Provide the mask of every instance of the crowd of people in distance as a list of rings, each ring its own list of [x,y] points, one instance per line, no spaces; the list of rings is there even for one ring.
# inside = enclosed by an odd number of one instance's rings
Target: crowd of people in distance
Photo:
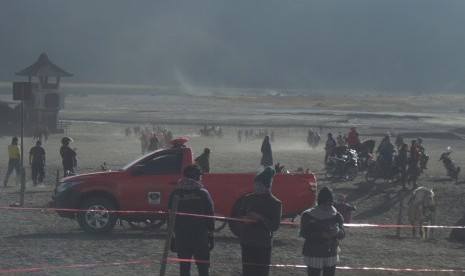
[[[269,137],[270,142],[274,142],[275,138],[275,133],[273,129],[269,130],[266,128],[262,129],[262,128],[255,129],[252,128],[248,129],[239,129],[237,132],[237,139],[238,143],[246,142],[245,143],[255,140],[263,140],[266,136],[270,136]]]
[[[411,182],[416,186],[416,179],[423,171],[427,169],[427,165],[429,158],[423,145],[423,139],[420,137],[412,140],[410,146],[404,142],[402,135],[398,134],[393,144],[391,134],[388,132],[382,139],[374,153],[367,152],[360,138],[360,133],[356,127],[352,127],[347,135],[343,135],[340,131],[335,140],[331,132],[327,134],[327,140],[325,146],[325,153],[324,164],[327,165],[329,157],[335,154],[335,149],[342,147],[355,150],[361,156],[364,154],[369,154],[369,160],[374,160],[376,154],[376,161],[382,170],[388,174],[392,174],[398,171],[401,175],[400,180],[404,187]]]
[[[169,142],[173,139],[173,135],[172,131],[153,123],[152,122],[151,126],[135,126],[132,128],[127,126],[124,131],[126,137],[130,137],[132,135],[139,137],[141,148],[141,153],[142,155],[161,149],[169,147]]]

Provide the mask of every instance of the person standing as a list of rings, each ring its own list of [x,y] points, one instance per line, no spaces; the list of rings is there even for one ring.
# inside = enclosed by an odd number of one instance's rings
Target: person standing
[[[351,223],[352,213],[352,212],[356,210],[356,206],[353,205],[346,202],[347,196],[343,194],[340,194],[337,198],[333,205],[336,209],[342,216],[344,220],[344,223]]]
[[[205,148],[203,153],[195,159],[195,161],[201,168],[203,173],[209,173],[210,171],[210,159],[209,161],[210,155],[210,150],[209,148]]]
[[[33,182],[33,186],[37,186],[38,183],[42,183],[45,176],[45,170],[44,170],[46,158],[45,157],[45,153],[46,155],[44,148],[40,145],[42,144],[40,140],[38,140],[35,146],[30,149],[29,156],[29,164],[31,167],[31,173]]]
[[[264,276],[269,274],[269,265],[271,261],[271,257],[273,238],[273,232],[277,231],[280,225],[282,213],[282,203],[271,193],[272,181],[276,171],[271,167],[267,167],[254,178],[254,193],[245,196],[239,210],[239,215],[246,219],[243,230],[241,234],[240,239],[242,258],[242,271],[244,276]]]
[[[270,136],[266,135],[262,143],[261,148],[262,156],[260,164],[264,166],[264,167],[273,166],[273,162],[272,151],[270,141]]]
[[[323,276],[331,276],[335,275],[336,268],[339,258],[338,254],[339,248],[339,241],[345,237],[344,222],[342,215],[333,207],[333,194],[331,188],[325,187],[320,190],[317,199],[317,206],[309,209],[303,212],[301,218],[301,222],[299,232],[299,236],[305,239],[302,252],[304,256],[304,262],[307,266],[307,272],[308,276],[319,276],[323,270]]]
[[[403,186],[403,189],[406,189],[407,172],[408,160],[408,144],[403,143],[400,147],[400,148],[398,152],[396,165],[399,167],[397,168],[401,175],[400,180]]]
[[[149,145],[148,151],[151,152],[158,150],[160,147],[160,140],[158,138],[156,133],[154,133],[150,140]]]
[[[60,154],[62,158],[62,164],[64,173],[64,177],[66,177],[74,174],[75,172],[75,167],[77,166],[76,151],[70,148],[69,143],[73,141],[70,137],[63,137],[61,141],[62,145],[60,149]]]
[[[334,150],[337,146],[336,142],[332,136],[332,133],[328,133],[327,136],[327,140],[325,146],[325,156],[324,161],[325,169],[328,162],[329,157],[331,156]]]
[[[175,219],[174,232],[176,250],[178,258],[183,259],[190,259],[194,258],[198,271],[199,276],[210,276],[210,252],[214,247],[214,221],[213,217],[203,217],[184,215],[177,215]],[[183,213],[189,213],[207,216],[214,216],[214,210],[213,202],[210,195],[201,182],[202,172],[200,166],[194,164],[186,167],[183,172],[184,178],[179,180],[175,189],[170,196],[168,204],[170,210],[173,210],[173,202],[174,196],[179,196],[177,211]],[[180,261],[180,276],[190,276],[191,262]]]
[[[8,152],[9,158],[7,171],[4,180],[4,186],[7,187],[9,178],[14,169],[16,173],[16,184],[17,186],[20,182],[21,177],[20,162],[21,151],[19,146],[18,145],[18,137],[13,137],[11,143],[8,147]]]

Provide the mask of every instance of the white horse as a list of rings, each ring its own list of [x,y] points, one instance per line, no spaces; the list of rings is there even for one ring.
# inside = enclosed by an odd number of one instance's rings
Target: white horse
[[[428,228],[424,229],[423,225],[430,225],[433,219],[435,210],[434,194],[433,190],[423,187],[419,187],[414,190],[408,204],[408,216],[409,222],[413,225],[412,230],[413,238],[416,234],[416,227],[419,226],[420,230],[420,236],[426,238],[428,237]]]

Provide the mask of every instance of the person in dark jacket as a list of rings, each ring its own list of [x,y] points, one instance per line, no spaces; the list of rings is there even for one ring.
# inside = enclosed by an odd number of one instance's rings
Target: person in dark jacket
[[[77,166],[76,151],[70,148],[69,143],[73,141],[70,137],[63,137],[61,141],[62,145],[60,149],[60,154],[62,158],[62,164],[64,173],[64,177],[66,177],[74,174],[74,168]]]
[[[175,219],[174,231],[175,243],[178,258],[183,259],[195,259],[199,276],[210,276],[210,252],[214,246],[214,219],[210,217],[200,217],[184,215],[177,215]],[[213,216],[214,212],[213,202],[210,195],[201,182],[202,170],[197,164],[187,166],[184,170],[184,178],[180,179],[177,184],[176,189],[171,193],[168,204],[170,210],[173,210],[173,202],[174,196],[179,196],[177,211],[183,213],[189,213],[202,215]],[[191,262],[180,262],[180,276],[186,276],[190,275]]]
[[[352,213],[352,212],[356,210],[356,206],[353,205],[346,202],[347,196],[343,194],[340,194],[337,198],[333,205],[336,209],[342,216],[344,220],[344,223],[351,223]]]
[[[46,158],[45,157],[46,153],[44,149],[41,145],[41,141],[39,140],[38,139],[35,146],[30,149],[29,162],[29,163],[31,167],[31,173],[33,182],[33,186],[35,186],[39,183],[42,183],[45,176],[45,170],[44,170]]]
[[[269,274],[269,265],[271,261],[272,242],[273,238],[273,232],[277,231],[280,225],[282,210],[282,203],[275,197],[271,194],[272,180],[276,171],[271,167],[266,167],[265,170],[258,174],[254,180],[254,193],[245,196],[238,213],[246,220],[240,240],[242,255],[242,268],[244,276],[260,276]]]
[[[260,164],[264,166],[265,168],[269,166],[273,166],[273,162],[272,151],[270,141],[270,137],[267,135],[266,134],[262,143],[261,148],[262,156]]]
[[[325,169],[328,162],[329,157],[333,154],[333,150],[337,147],[336,141],[334,139],[332,135],[332,133],[328,133],[327,136],[328,139],[327,140],[325,146],[325,156],[324,161]]]
[[[317,206],[309,209],[303,212],[301,218],[301,223],[299,231],[299,236],[305,239],[302,252],[304,256],[304,261],[307,266],[307,272],[309,276],[319,276],[322,270],[324,276],[330,276],[335,275],[336,265],[339,259],[338,253],[339,249],[339,241],[345,237],[344,222],[342,215],[333,207],[333,194],[331,188],[325,187],[319,191],[317,199]]]
[[[203,173],[209,173],[210,171],[210,159],[209,161],[210,155],[210,150],[209,148],[205,148],[203,153],[195,159],[195,161],[201,168]]]

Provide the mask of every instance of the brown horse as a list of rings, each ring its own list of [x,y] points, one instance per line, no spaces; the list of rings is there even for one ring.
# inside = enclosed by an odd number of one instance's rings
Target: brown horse
[[[423,229],[425,225],[430,225],[434,217],[435,207],[434,194],[433,190],[423,187],[419,187],[414,190],[408,204],[408,216],[409,222],[413,225],[412,230],[412,234],[414,238],[416,234],[416,227],[420,227],[420,236],[426,238],[428,237],[428,229]]]

